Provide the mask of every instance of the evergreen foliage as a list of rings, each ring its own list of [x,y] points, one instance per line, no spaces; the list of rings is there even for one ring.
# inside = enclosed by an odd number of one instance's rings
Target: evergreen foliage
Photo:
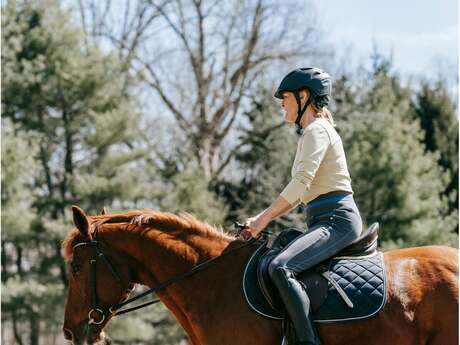
[[[162,189],[163,197],[159,200],[162,210],[175,213],[187,212],[192,214],[199,218],[216,225],[222,224],[227,213],[227,209],[223,202],[209,188],[202,170],[191,167],[186,170],[179,172],[172,177],[169,181],[165,181]]]
[[[439,154],[425,151],[423,145],[424,132],[417,121],[413,120],[410,115],[411,88],[402,86],[397,75],[391,74],[387,63],[383,62],[383,67],[379,64],[375,65],[367,84],[347,121],[340,127],[357,201],[364,219],[369,223],[377,221],[381,224],[381,237],[383,248],[421,245],[429,243],[440,243],[456,245],[457,237],[453,230],[457,215],[452,213],[446,216],[447,205],[442,195],[449,178],[437,164]]]
[[[143,200],[148,189],[148,179],[141,167],[147,155],[143,142],[139,137],[141,114],[129,87],[136,80],[127,73],[122,73],[123,67],[114,55],[104,53],[97,47],[84,44],[82,32],[72,21],[70,13],[62,9],[59,1],[46,0],[42,2],[12,1],[2,6],[2,140],[2,200],[4,207],[2,221],[2,275],[3,291],[10,290],[16,292],[2,299],[3,319],[11,321],[13,329],[20,329],[34,344],[38,344],[39,338],[51,331],[60,335],[67,280],[65,266],[61,255],[60,242],[71,228],[69,206],[76,203],[94,214],[105,205],[123,209],[136,207],[137,200]],[[177,334],[177,325],[172,328]]]
[[[34,194],[37,192],[34,185],[34,181],[39,164],[34,157],[36,153],[36,143],[37,139],[33,134],[23,131],[18,130],[18,126],[12,123],[8,118],[2,119],[2,157],[1,166],[2,170],[1,181],[2,221],[2,239],[11,241],[20,239],[23,236],[27,236],[30,224],[35,214],[31,208],[34,200]]]
[[[459,177],[458,172],[458,150],[459,134],[458,119],[456,113],[456,108],[454,102],[450,97],[446,85],[439,81],[432,85],[425,81],[420,91],[416,93],[416,98],[413,104],[413,114],[414,118],[419,120],[424,133],[423,142],[427,151],[439,154],[438,163],[448,175],[448,181],[449,181],[442,192],[443,196],[448,199],[448,206],[447,214],[458,214],[458,181]],[[453,226],[458,233],[458,222]]]
[[[278,196],[286,184],[290,181],[291,173],[291,166],[294,158],[296,143],[298,138],[293,128],[283,124],[283,117],[277,103],[273,100],[272,91],[262,87],[257,94],[253,96],[250,109],[244,114],[247,120],[247,125],[240,130],[240,148],[235,157],[232,168],[235,173],[216,182],[214,187],[217,193],[223,197],[229,207],[229,212],[226,220],[230,224],[236,221],[244,221],[247,217],[254,216],[272,203]],[[278,230],[287,226],[298,226],[304,228],[302,210],[301,206],[297,210],[269,225],[269,230]]]

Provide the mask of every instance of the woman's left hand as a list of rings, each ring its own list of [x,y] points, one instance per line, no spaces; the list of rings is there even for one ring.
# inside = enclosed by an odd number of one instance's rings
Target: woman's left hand
[[[252,237],[256,238],[260,236],[259,235],[268,224],[271,221],[265,216],[261,215],[257,215],[246,220],[245,225],[248,229],[246,231],[250,233]]]

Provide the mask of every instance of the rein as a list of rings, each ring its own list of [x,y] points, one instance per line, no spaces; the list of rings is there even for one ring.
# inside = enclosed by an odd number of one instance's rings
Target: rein
[[[195,266],[189,271],[177,276],[171,278],[165,281],[154,287],[149,289],[144,292],[121,303],[113,306],[108,309],[115,316],[123,314],[161,301],[158,299],[133,307],[121,310],[118,310],[126,305],[147,295],[154,293],[163,289],[173,284],[181,281],[188,277],[209,267],[217,260],[224,257],[229,255],[234,252],[250,245],[257,241],[257,239],[253,238],[242,245],[238,247],[232,249],[220,255],[213,258],[207,260]]]
[[[159,291],[173,284],[181,281],[188,277],[193,275],[211,266],[214,262],[243,248],[247,247],[260,240],[259,238],[252,238],[248,239],[243,237],[246,241],[246,243],[205,261],[195,266],[190,270],[182,274],[173,277],[139,294],[120,303],[108,307],[107,310],[113,316],[118,316],[160,302],[159,298],[136,306],[120,310],[123,307],[145,296]],[[91,284],[91,309],[88,315],[88,324],[100,325],[105,319],[106,313],[104,313],[103,308],[98,306],[97,302],[96,283],[96,266],[97,258],[101,258],[107,266],[120,285],[122,285],[122,280],[115,267],[111,263],[98,246],[97,234],[97,230],[99,226],[105,223],[105,220],[96,224],[93,233],[93,240],[86,242],[81,242],[74,246],[74,249],[79,246],[89,245],[94,248],[92,260],[90,260],[91,268],[90,284]],[[236,222],[235,226],[239,229],[236,236],[241,237],[243,230],[247,227]],[[92,314],[100,312],[101,320],[96,321]],[[262,234],[266,235],[271,234],[270,232],[262,231]]]

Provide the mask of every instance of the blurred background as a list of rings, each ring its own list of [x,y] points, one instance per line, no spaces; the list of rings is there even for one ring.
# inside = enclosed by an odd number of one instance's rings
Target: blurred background
[[[107,205],[112,212],[144,207],[171,212],[187,211],[212,224],[222,224],[229,232],[233,222],[256,214],[269,205],[288,182],[297,140],[293,127],[282,123],[282,112],[272,94],[283,76],[299,66],[317,66],[329,72],[334,78],[332,111],[346,151],[355,197],[365,223],[380,222],[380,245],[384,250],[430,244],[458,245],[458,4],[455,0],[431,1],[370,1],[245,0],[66,0],[18,1],[6,0],[2,2],[2,71],[1,256],[2,308],[1,339],[3,344],[66,344],[61,331],[68,274],[61,254],[61,242],[71,228],[70,205],[77,204],[93,215]],[[187,344],[186,337],[164,306],[155,306],[113,320],[107,330],[114,344]],[[304,227],[301,208],[269,226],[275,231],[288,226]]]

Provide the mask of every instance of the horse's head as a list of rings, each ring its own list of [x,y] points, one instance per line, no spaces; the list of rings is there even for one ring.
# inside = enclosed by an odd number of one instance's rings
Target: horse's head
[[[65,308],[65,317],[63,329],[65,338],[76,345],[97,343],[104,344],[108,343],[105,337],[103,330],[107,323],[112,318],[110,307],[119,303],[127,298],[134,285],[131,282],[131,276],[129,266],[123,258],[123,254],[115,250],[101,241],[97,234],[97,229],[102,222],[92,219],[86,215],[84,211],[78,207],[72,206],[73,218],[76,228],[67,237],[65,241],[66,259],[68,266],[68,275],[69,279],[68,296]]]

